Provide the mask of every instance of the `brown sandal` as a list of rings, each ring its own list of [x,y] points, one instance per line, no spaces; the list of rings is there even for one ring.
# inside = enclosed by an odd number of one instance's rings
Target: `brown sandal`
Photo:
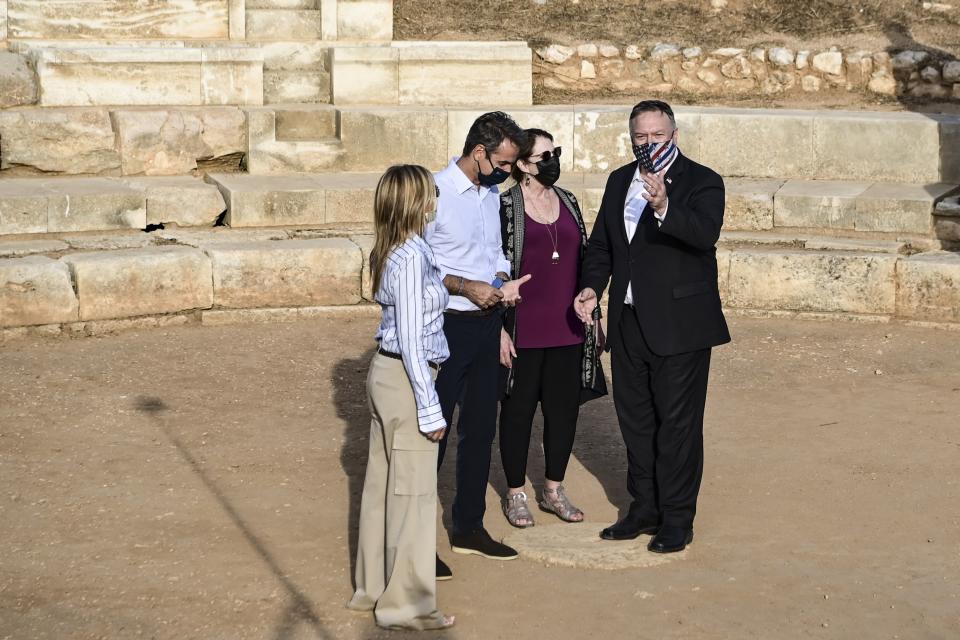
[[[566,522],[582,522],[584,518],[583,512],[572,504],[566,495],[564,486],[560,485],[554,490],[544,488],[541,498],[538,502],[540,509],[546,512],[553,513]],[[553,494],[554,498],[548,498],[548,494]]]

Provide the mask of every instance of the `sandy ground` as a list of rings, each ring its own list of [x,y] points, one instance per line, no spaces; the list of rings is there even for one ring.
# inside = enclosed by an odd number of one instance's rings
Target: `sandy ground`
[[[24,340],[0,348],[0,639],[172,638],[232,639],[381,638],[370,617],[342,608],[351,593],[351,550],[367,449],[363,383],[375,319],[328,318],[295,324],[176,328],[83,339]],[[617,571],[549,566],[525,559],[504,563],[454,555],[444,543],[440,550],[457,575],[439,586],[441,608],[459,618],[455,629],[437,638],[870,638],[943,639],[960,637],[960,333],[902,326],[733,319],[734,343],[716,350],[706,424],[707,462],[694,545],[672,562]],[[624,501],[625,458],[610,400],[587,404],[566,485],[587,516],[587,523],[569,526],[596,531],[613,520]],[[498,462],[492,470],[487,526],[497,538],[509,532],[496,504],[503,476]],[[452,458],[441,473],[441,502],[450,505]],[[538,484],[543,462],[534,451],[530,476]],[[538,512],[538,526],[561,526]],[[640,539],[635,554],[647,554]]]

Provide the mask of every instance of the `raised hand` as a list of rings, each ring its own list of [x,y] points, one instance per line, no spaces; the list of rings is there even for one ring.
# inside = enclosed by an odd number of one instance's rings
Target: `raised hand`
[[[522,301],[519,288],[533,277],[530,273],[515,280],[510,281],[503,284],[500,290],[503,294],[503,303],[508,306],[514,306]]]
[[[593,321],[592,314],[598,303],[596,292],[591,288],[587,287],[582,290],[575,298],[573,302],[574,309],[579,319],[588,326],[593,326]]]

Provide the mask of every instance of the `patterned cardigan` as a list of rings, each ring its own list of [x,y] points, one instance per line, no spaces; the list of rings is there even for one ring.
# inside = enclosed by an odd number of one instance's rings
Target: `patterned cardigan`
[[[519,277],[525,234],[524,202],[521,187],[517,184],[500,196],[501,231],[504,255],[511,264],[511,277]],[[600,309],[598,304],[593,313],[594,327],[592,331],[587,328],[581,365],[581,404],[607,394],[607,387],[600,360],[603,347],[603,333],[600,327]],[[581,265],[586,251],[588,237],[579,206],[575,197],[570,191],[554,186],[554,190],[567,209],[571,212],[580,231],[581,245],[579,260]],[[504,316],[504,327],[515,342],[516,339],[516,314],[514,309],[508,309]],[[503,367],[505,372],[504,395],[509,395],[513,386],[513,370]]]

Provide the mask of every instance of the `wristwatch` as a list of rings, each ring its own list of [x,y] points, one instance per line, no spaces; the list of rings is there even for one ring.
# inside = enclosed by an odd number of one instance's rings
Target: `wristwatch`
[[[504,282],[498,275],[494,280],[490,283],[494,288],[499,289],[503,286]]]

